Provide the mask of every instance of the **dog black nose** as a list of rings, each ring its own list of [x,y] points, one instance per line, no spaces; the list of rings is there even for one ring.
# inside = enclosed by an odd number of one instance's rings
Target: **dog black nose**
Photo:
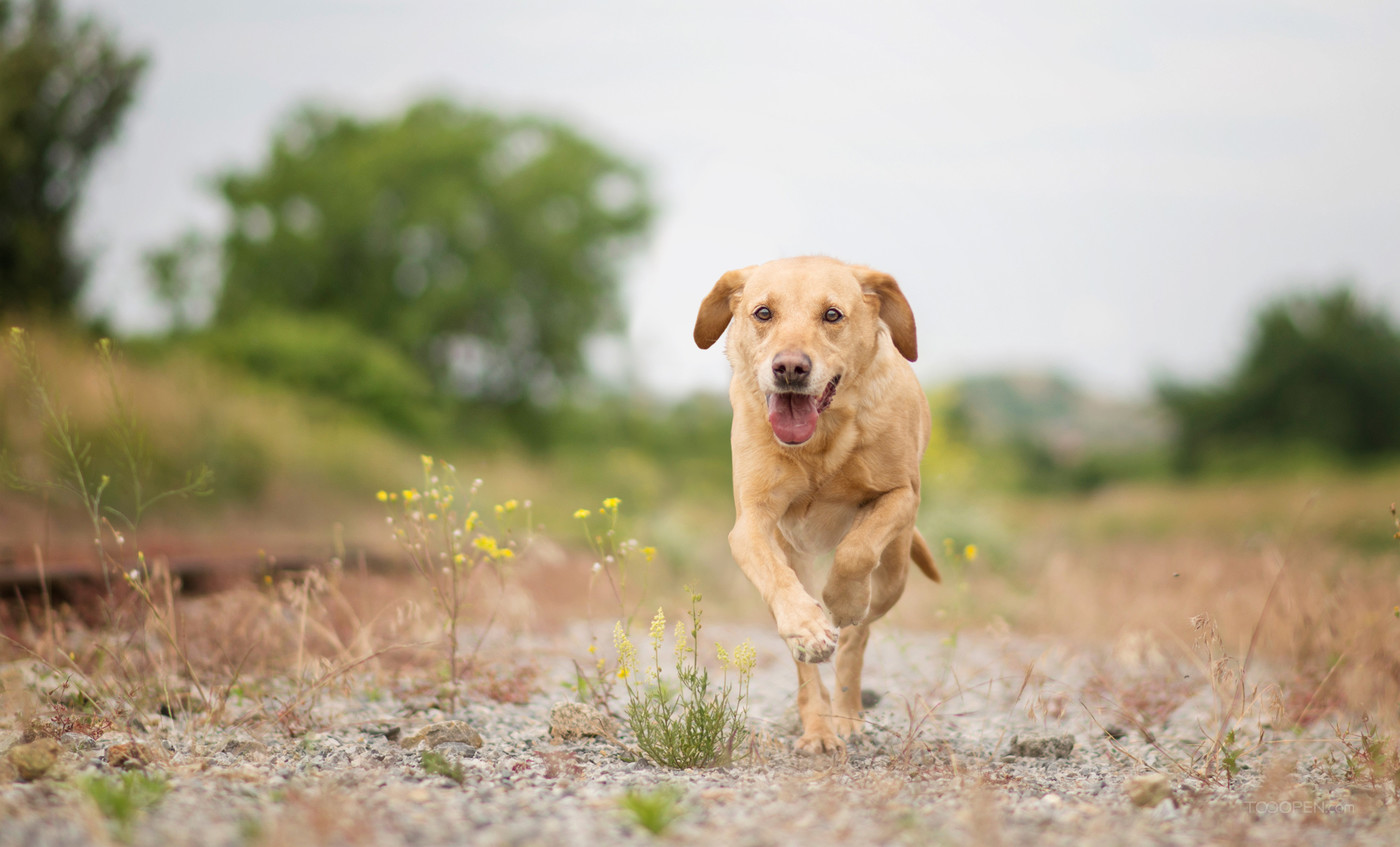
[[[789,385],[799,384],[805,381],[811,370],[812,364],[809,355],[796,351],[782,351],[775,356],[772,363],[773,372],[778,382]]]

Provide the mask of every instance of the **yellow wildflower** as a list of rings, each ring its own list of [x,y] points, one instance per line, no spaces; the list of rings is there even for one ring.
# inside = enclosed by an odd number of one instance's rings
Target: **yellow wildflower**
[[[420,455],[420,459],[424,467],[425,471],[430,471],[433,463],[433,458],[425,454]]]
[[[650,639],[654,651],[659,650],[664,637],[666,623],[663,610],[660,606],[650,625]]]
[[[626,678],[628,669],[637,667],[637,656],[635,648],[624,630],[620,621],[615,624],[613,636],[614,644],[618,654],[618,678]]]
[[[516,510],[519,505],[517,500],[513,499],[508,499],[503,505],[504,511],[508,512]]]
[[[719,662],[722,667],[727,667],[730,663],[730,658],[727,652],[723,646],[717,642],[715,646],[716,646],[717,657]]]
[[[683,621],[677,620],[674,631],[675,647],[675,656],[679,664],[688,651],[686,640],[686,631]]]
[[[479,519],[479,513],[473,509],[467,516],[465,523],[465,529],[467,532],[471,532]]]
[[[756,651],[749,638],[736,646],[733,656],[735,667],[743,674],[751,674],[756,664]]]
[[[978,547],[974,544],[968,544],[964,549],[964,557],[970,562],[976,560],[978,555]]]
[[[479,536],[473,540],[473,546],[486,553],[494,558],[498,553],[498,546],[495,538],[488,536]]]
[[[419,495],[417,491],[413,489],[406,489],[401,493],[405,502],[413,502],[418,499]]]
[[[438,519],[438,515],[435,513],[429,513],[426,518],[430,521],[435,521]]]
[[[503,505],[497,504],[494,508],[495,513],[498,518],[504,516],[505,509]]]
[[[497,558],[504,559],[510,559],[514,558],[515,554],[513,550],[508,548],[503,548],[497,553]]]
[[[573,517],[577,519],[584,519],[590,516],[591,512],[587,509],[579,509],[574,512]]]
[[[616,512],[621,502],[619,498],[612,497],[604,500],[603,503],[603,508]]]
[[[641,549],[641,551],[647,562],[652,562],[657,552],[655,547],[648,546]]]
[[[389,496],[387,492],[383,490],[379,490],[376,495],[377,499],[381,502],[388,502]]]

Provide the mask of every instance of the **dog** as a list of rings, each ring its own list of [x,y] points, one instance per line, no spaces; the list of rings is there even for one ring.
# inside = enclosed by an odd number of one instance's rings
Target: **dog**
[[[931,551],[914,524],[920,500],[920,461],[930,439],[931,417],[927,400],[909,362],[917,360],[916,322],[906,299],[892,276],[867,267],[816,256],[778,260],[725,273],[701,302],[693,335],[700,349],[709,349],[727,329],[726,355],[731,365],[732,453],[736,521],[728,539],[733,557],[765,600],[796,662],[802,734],[794,746],[800,754],[845,753],[845,740],[860,727],[862,668],[870,624],[888,612],[902,595],[911,561],[934,582],[941,581]],[[814,557],[835,550],[819,603],[809,591]],[[835,698],[828,694],[817,668],[835,654]]]

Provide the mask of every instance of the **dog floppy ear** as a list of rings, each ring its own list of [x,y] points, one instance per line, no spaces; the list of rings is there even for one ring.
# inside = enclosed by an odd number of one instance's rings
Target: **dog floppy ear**
[[[735,297],[742,289],[751,268],[727,271],[717,282],[702,302],[697,317],[694,330],[694,340],[701,349],[708,349],[724,332],[731,320],[733,312],[732,304]]]
[[[879,298],[879,316],[889,330],[893,343],[900,354],[909,361],[917,361],[917,338],[915,322],[911,308],[895,280],[888,274],[868,268],[859,267],[855,269],[865,295],[873,295]]]

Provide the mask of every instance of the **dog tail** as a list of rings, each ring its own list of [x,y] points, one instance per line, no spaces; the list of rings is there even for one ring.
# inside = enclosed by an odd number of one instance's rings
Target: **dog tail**
[[[931,551],[922,535],[915,528],[911,545],[911,557],[920,570],[934,582],[941,582],[941,577],[936,565]]]

